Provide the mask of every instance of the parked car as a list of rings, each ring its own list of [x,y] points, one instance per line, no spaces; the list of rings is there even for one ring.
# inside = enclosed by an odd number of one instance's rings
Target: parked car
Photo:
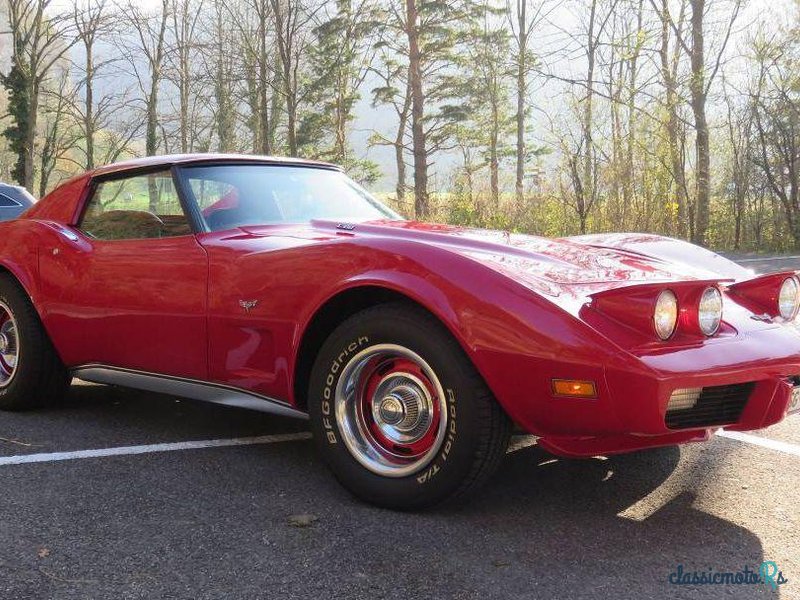
[[[741,431],[771,426],[799,407],[800,337],[795,321],[800,303],[800,282],[794,272],[758,276],[711,251],[677,240],[646,234],[614,234],[555,239],[407,221],[375,199],[332,165],[302,160],[220,155],[150,157],[99,168],[64,183],[17,220],[0,225],[0,409],[27,409],[62,397],[73,377],[308,418],[321,456],[342,484],[361,498],[387,508],[416,509],[463,496],[487,480],[505,455],[512,424],[538,437],[540,446],[560,456],[583,457],[706,440],[719,428]]]
[[[35,203],[35,198],[23,187],[0,183],[0,221],[5,221],[17,218]]]

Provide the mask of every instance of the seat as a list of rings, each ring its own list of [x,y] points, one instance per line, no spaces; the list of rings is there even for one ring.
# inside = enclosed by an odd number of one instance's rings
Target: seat
[[[146,211],[126,210],[111,210],[100,214],[92,218],[84,219],[83,230],[98,239],[109,240],[155,238],[161,237],[164,230],[164,224],[160,218],[152,213]]]

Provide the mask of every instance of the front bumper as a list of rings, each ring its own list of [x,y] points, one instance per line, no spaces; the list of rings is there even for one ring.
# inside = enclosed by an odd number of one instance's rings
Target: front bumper
[[[637,355],[638,365],[614,364],[604,368],[604,395],[593,401],[580,401],[583,409],[593,414],[593,418],[568,421],[561,420],[558,412],[574,410],[568,404],[577,401],[548,398],[550,410],[546,418],[548,431],[542,435],[541,445],[555,453],[576,456],[587,456],[620,452],[706,439],[718,428],[740,431],[759,429],[778,423],[787,415],[793,401],[793,390],[800,374],[800,331],[795,327],[778,326],[725,339],[710,340],[700,345]],[[717,413],[716,418],[696,419],[667,419],[667,412],[671,395],[676,389],[746,389],[747,393],[740,410]]]

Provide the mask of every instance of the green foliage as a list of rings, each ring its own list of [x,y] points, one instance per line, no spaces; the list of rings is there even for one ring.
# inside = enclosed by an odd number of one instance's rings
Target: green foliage
[[[26,152],[26,133],[30,119],[30,92],[29,79],[19,64],[12,57],[12,65],[7,75],[0,75],[0,79],[8,94],[8,113],[12,118],[12,122],[3,130],[2,134],[8,142],[9,149],[15,156],[15,163],[10,175],[19,184],[24,184],[24,156]]]
[[[372,39],[376,31],[377,9],[373,0],[336,0],[334,13],[314,29],[315,43],[312,48],[310,59],[313,66],[308,94],[308,104],[314,109],[305,112],[298,129],[298,142],[307,156],[314,156],[342,163],[347,161],[349,153],[347,136],[355,105],[360,98],[360,88],[370,64]]]
[[[407,215],[428,196],[432,220],[551,236],[572,235],[580,230],[579,214],[589,232],[638,231],[685,237],[678,204],[691,209],[696,197],[693,120],[689,104],[688,55],[668,28],[667,57],[676,70],[672,106],[667,106],[668,77],[663,71],[659,54],[663,34],[657,6],[645,2],[597,3],[596,47],[588,43],[588,0],[564,4],[555,13],[536,0],[520,0],[529,11],[524,20],[518,0],[412,0],[419,16],[414,24],[406,24],[408,0],[206,0],[199,10],[197,36],[190,50],[207,61],[181,75],[175,64],[176,31],[168,31],[157,118],[158,150],[173,151],[176,128],[193,150],[265,148],[339,163],[360,183],[394,191],[390,202]],[[749,39],[736,39],[746,54],[729,63],[727,53],[708,97],[712,149],[709,245],[716,248],[788,250],[800,246],[800,74],[800,32],[795,19],[785,26],[769,23]],[[12,36],[21,45],[8,73],[0,78],[8,97],[8,126],[1,132],[10,150],[0,158],[0,168],[20,182],[24,179],[31,124],[38,119],[34,164],[42,189],[79,168],[85,155],[80,98],[67,98],[68,89],[80,89],[82,61],[58,54],[76,42],[62,16],[61,26],[41,29],[54,39],[47,56],[69,64],[69,82],[54,82],[56,62],[40,61],[36,68],[15,61],[33,60],[24,35]],[[92,137],[98,162],[123,158],[143,149],[141,107],[148,90],[98,82],[94,104],[103,115]],[[393,121],[373,130],[368,147],[381,146],[394,159],[399,181],[382,180],[377,164],[350,147],[354,118],[366,84],[372,87],[370,102]],[[103,38],[96,66],[103,65],[105,81],[130,79],[129,67],[146,70],[146,64],[124,55],[138,45],[130,22],[119,18],[118,47]],[[591,50],[595,59],[591,120],[587,116],[588,82],[580,79],[583,68],[558,70],[573,56],[583,61]],[[421,87],[414,102],[409,92],[409,34],[418,34]],[[516,190],[517,96],[522,97],[522,185]],[[291,29],[293,75],[284,75],[278,33]],[[179,83],[187,83],[189,116],[170,112]],[[242,48],[242,56],[225,56],[226,65],[207,56],[220,47]],[[721,25],[707,21],[709,48],[720,44]],[[564,47],[551,56],[553,28],[563,34]],[[426,180],[428,188],[415,197],[413,184]],[[541,85],[548,87],[540,106],[534,91]],[[153,9],[151,26],[162,22],[159,9]],[[574,22],[557,20],[573,11]],[[730,74],[732,99],[723,79]],[[529,25],[521,38],[520,18]],[[284,88],[284,78],[297,87]]]

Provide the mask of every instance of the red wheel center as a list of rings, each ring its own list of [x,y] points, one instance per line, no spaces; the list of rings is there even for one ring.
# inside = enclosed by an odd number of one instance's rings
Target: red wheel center
[[[436,389],[419,365],[407,358],[390,358],[382,357],[370,362],[363,369],[358,388],[358,415],[365,431],[369,433],[374,445],[384,456],[399,461],[416,459],[430,450],[434,445],[441,417]]]

